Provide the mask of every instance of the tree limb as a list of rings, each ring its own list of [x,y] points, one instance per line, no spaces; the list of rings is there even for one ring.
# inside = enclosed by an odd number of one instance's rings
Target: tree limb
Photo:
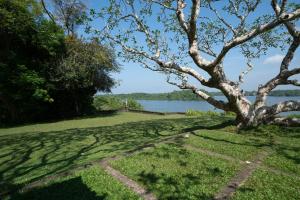
[[[258,35],[274,28],[277,26],[281,25],[282,23],[290,21],[300,17],[300,9],[298,9],[291,13],[284,13],[276,19],[268,23],[261,25],[258,27],[236,38],[229,42],[223,47],[221,51],[217,57],[214,61],[210,63],[208,67],[213,67],[220,63],[228,52],[228,51],[236,46],[246,42],[252,39]]]
[[[167,83],[174,85],[180,88],[181,89],[189,89],[193,91],[193,93],[197,94],[200,97],[204,100],[208,102],[210,104],[217,108],[221,109],[225,111],[229,111],[230,109],[229,104],[222,101],[217,100],[210,96],[204,92],[200,90],[199,90],[194,86],[187,83],[178,84],[178,83],[170,81],[168,77]]]
[[[48,16],[52,21],[53,22],[56,24],[55,17],[53,15],[46,7],[44,0],[41,0],[41,3],[43,8]]]

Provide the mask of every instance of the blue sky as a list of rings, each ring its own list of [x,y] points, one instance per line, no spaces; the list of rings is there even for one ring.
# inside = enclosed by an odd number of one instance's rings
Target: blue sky
[[[122,67],[121,72],[112,76],[119,81],[119,85],[112,90],[113,93],[121,93],[144,92],[154,93],[157,92],[167,92],[179,89],[176,87],[168,84],[164,75],[145,69],[141,65],[134,63],[118,61]],[[254,68],[245,78],[245,82],[242,86],[243,89],[248,90],[256,90],[257,86],[265,82],[278,73],[280,63],[283,57],[284,53],[277,49],[271,49],[267,55],[263,56],[257,60],[253,61]],[[246,68],[245,58],[236,50],[230,52],[226,58],[224,64],[225,72],[230,79],[236,80],[242,70]],[[89,8],[97,10],[108,1],[98,0],[88,0],[87,3]],[[268,1],[263,1],[263,4],[258,8],[258,12],[272,12],[272,9]],[[291,67],[300,66],[300,53],[297,51]],[[295,89],[295,87],[287,86],[279,87],[276,89]],[[95,25],[103,23],[100,20],[96,20],[92,23]],[[199,85],[199,89],[205,89],[211,91],[211,89],[203,87]],[[300,79],[299,75],[294,77],[294,79]],[[252,18],[256,17],[255,14]],[[206,13],[202,13],[204,16]],[[299,24],[297,24],[298,28]]]

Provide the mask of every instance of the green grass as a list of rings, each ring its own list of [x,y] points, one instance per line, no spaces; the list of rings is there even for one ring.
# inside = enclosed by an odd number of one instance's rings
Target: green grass
[[[143,185],[157,196],[158,199],[183,199],[187,200],[192,199],[211,199],[216,192],[224,185],[228,182],[230,178],[234,175],[239,167],[238,164],[229,162],[218,158],[213,158],[203,154],[193,152],[180,147],[170,144],[168,145],[161,145],[153,150],[152,149],[127,158],[112,162],[112,166],[136,181]]]
[[[41,187],[37,188],[25,193],[12,195],[11,200],[41,200],[39,199],[48,200],[93,200],[97,199],[99,200],[103,199],[116,200],[123,199],[138,200],[142,200],[136,194],[116,180],[111,176],[107,174],[99,167],[92,167],[92,168],[77,173],[73,176],[66,177],[62,179],[58,179]]]
[[[199,122],[199,119],[193,118],[179,118],[180,115],[169,116],[129,113],[122,113],[113,117],[96,118],[77,120],[68,121],[38,125],[32,125],[14,128],[2,129],[0,137],[0,183],[20,184],[39,179],[45,176],[55,174],[69,169],[77,165],[100,159],[134,149],[142,145],[149,143],[154,143],[165,136],[180,133],[183,129],[192,127]],[[98,127],[88,127],[97,125],[98,122]],[[86,125],[88,128],[81,128]]]
[[[241,160],[251,160],[256,154],[262,150],[262,148],[268,146],[268,140],[265,138],[261,138],[250,136],[240,135],[234,134],[227,132],[215,130],[207,130],[203,130],[195,131],[185,142],[185,143],[195,147],[205,149],[230,156],[234,157]]]
[[[235,128],[230,121],[233,117],[227,116],[213,116],[187,117],[183,115],[158,115],[135,113],[130,112],[111,115],[71,120],[50,123],[34,124],[0,129],[0,192],[7,189],[18,188],[30,182],[52,175],[69,170],[79,165],[89,163],[96,160],[130,151],[147,144],[156,144],[166,137],[184,132],[191,131],[190,137],[177,139],[174,143],[157,147],[113,163],[115,167],[142,184],[152,191],[161,199],[210,199],[230,179],[239,168],[238,162],[228,161],[196,152],[191,149],[187,151],[183,145],[190,145],[196,148],[201,148],[243,160],[250,160],[263,149],[267,149],[271,154],[264,160],[263,165],[300,177],[300,128],[293,127],[263,126],[245,131],[239,134],[233,133]],[[126,188],[99,169],[93,168],[70,177],[54,180],[52,183],[24,194],[19,194],[13,198],[30,199],[40,195],[46,199],[136,199]],[[279,176],[270,172],[260,170],[252,176],[245,186],[251,185],[252,190],[241,189],[234,198],[247,199],[278,199],[287,195],[286,190],[298,196],[299,184],[294,184],[296,179],[285,176]],[[258,179],[262,182],[255,189]],[[58,197],[54,196],[56,190]]]
[[[25,133],[32,133],[36,132],[38,133],[42,132],[57,131],[61,131],[75,128],[77,129],[86,128],[90,128],[104,126],[111,126],[123,123],[133,122],[147,120],[161,119],[172,118],[182,118],[182,115],[170,115],[166,116],[158,115],[152,115],[140,113],[121,112],[119,113],[105,116],[105,115],[97,117],[78,119],[61,121],[57,122],[49,123],[41,123],[29,125],[25,125],[16,127],[8,128],[0,128],[0,135],[16,134],[20,133],[24,134]]]
[[[280,136],[275,136],[276,144],[272,146],[273,152],[265,161],[264,164],[265,164],[274,168],[285,171],[285,172],[294,173],[300,176],[300,130],[299,133],[296,137],[288,136],[284,137]]]
[[[283,127],[271,125],[267,126],[261,126],[255,129],[249,130],[243,133],[244,134],[252,136],[256,136],[260,138],[264,137],[267,138],[271,138],[272,144],[270,147],[271,151],[271,155],[265,159],[264,164],[270,167],[290,173],[294,173],[300,176],[300,127]]]
[[[274,174],[274,173],[263,170],[257,170],[244,185],[240,188],[238,190],[232,199],[235,200],[280,200],[286,199],[291,200],[298,200],[300,196],[300,178],[289,177],[281,175]]]

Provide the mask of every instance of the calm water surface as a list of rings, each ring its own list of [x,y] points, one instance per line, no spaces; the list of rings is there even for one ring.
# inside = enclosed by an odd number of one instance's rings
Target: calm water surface
[[[170,101],[158,100],[160,101],[152,100],[138,100],[139,103],[141,103],[145,110],[151,111],[164,112],[185,112],[189,109],[205,111],[222,111],[217,109],[216,109],[208,103],[205,101]],[[295,100],[299,101],[300,97],[268,97],[267,103],[268,105],[272,105],[283,101],[290,100]],[[215,99],[226,101],[225,97],[223,96],[216,96]],[[256,98],[253,96],[248,96],[247,98],[251,101],[253,102]],[[300,112],[289,112],[291,113],[295,113],[300,114]]]

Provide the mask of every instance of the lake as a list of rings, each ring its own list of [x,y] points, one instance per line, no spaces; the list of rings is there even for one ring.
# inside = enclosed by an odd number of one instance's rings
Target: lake
[[[177,101],[157,100],[138,100],[139,103],[143,106],[145,110],[151,111],[164,112],[185,112],[189,109],[205,111],[215,111],[220,112],[221,110],[216,109],[208,103],[205,101]],[[272,97],[268,97],[267,103],[268,105],[272,105],[283,101],[290,100],[295,100],[299,101],[300,97],[276,97],[270,96]],[[223,96],[216,96],[215,99],[226,101],[226,98]],[[252,102],[255,100],[255,96],[248,96],[247,98]],[[290,112],[287,114],[294,113],[300,114],[300,112]]]

